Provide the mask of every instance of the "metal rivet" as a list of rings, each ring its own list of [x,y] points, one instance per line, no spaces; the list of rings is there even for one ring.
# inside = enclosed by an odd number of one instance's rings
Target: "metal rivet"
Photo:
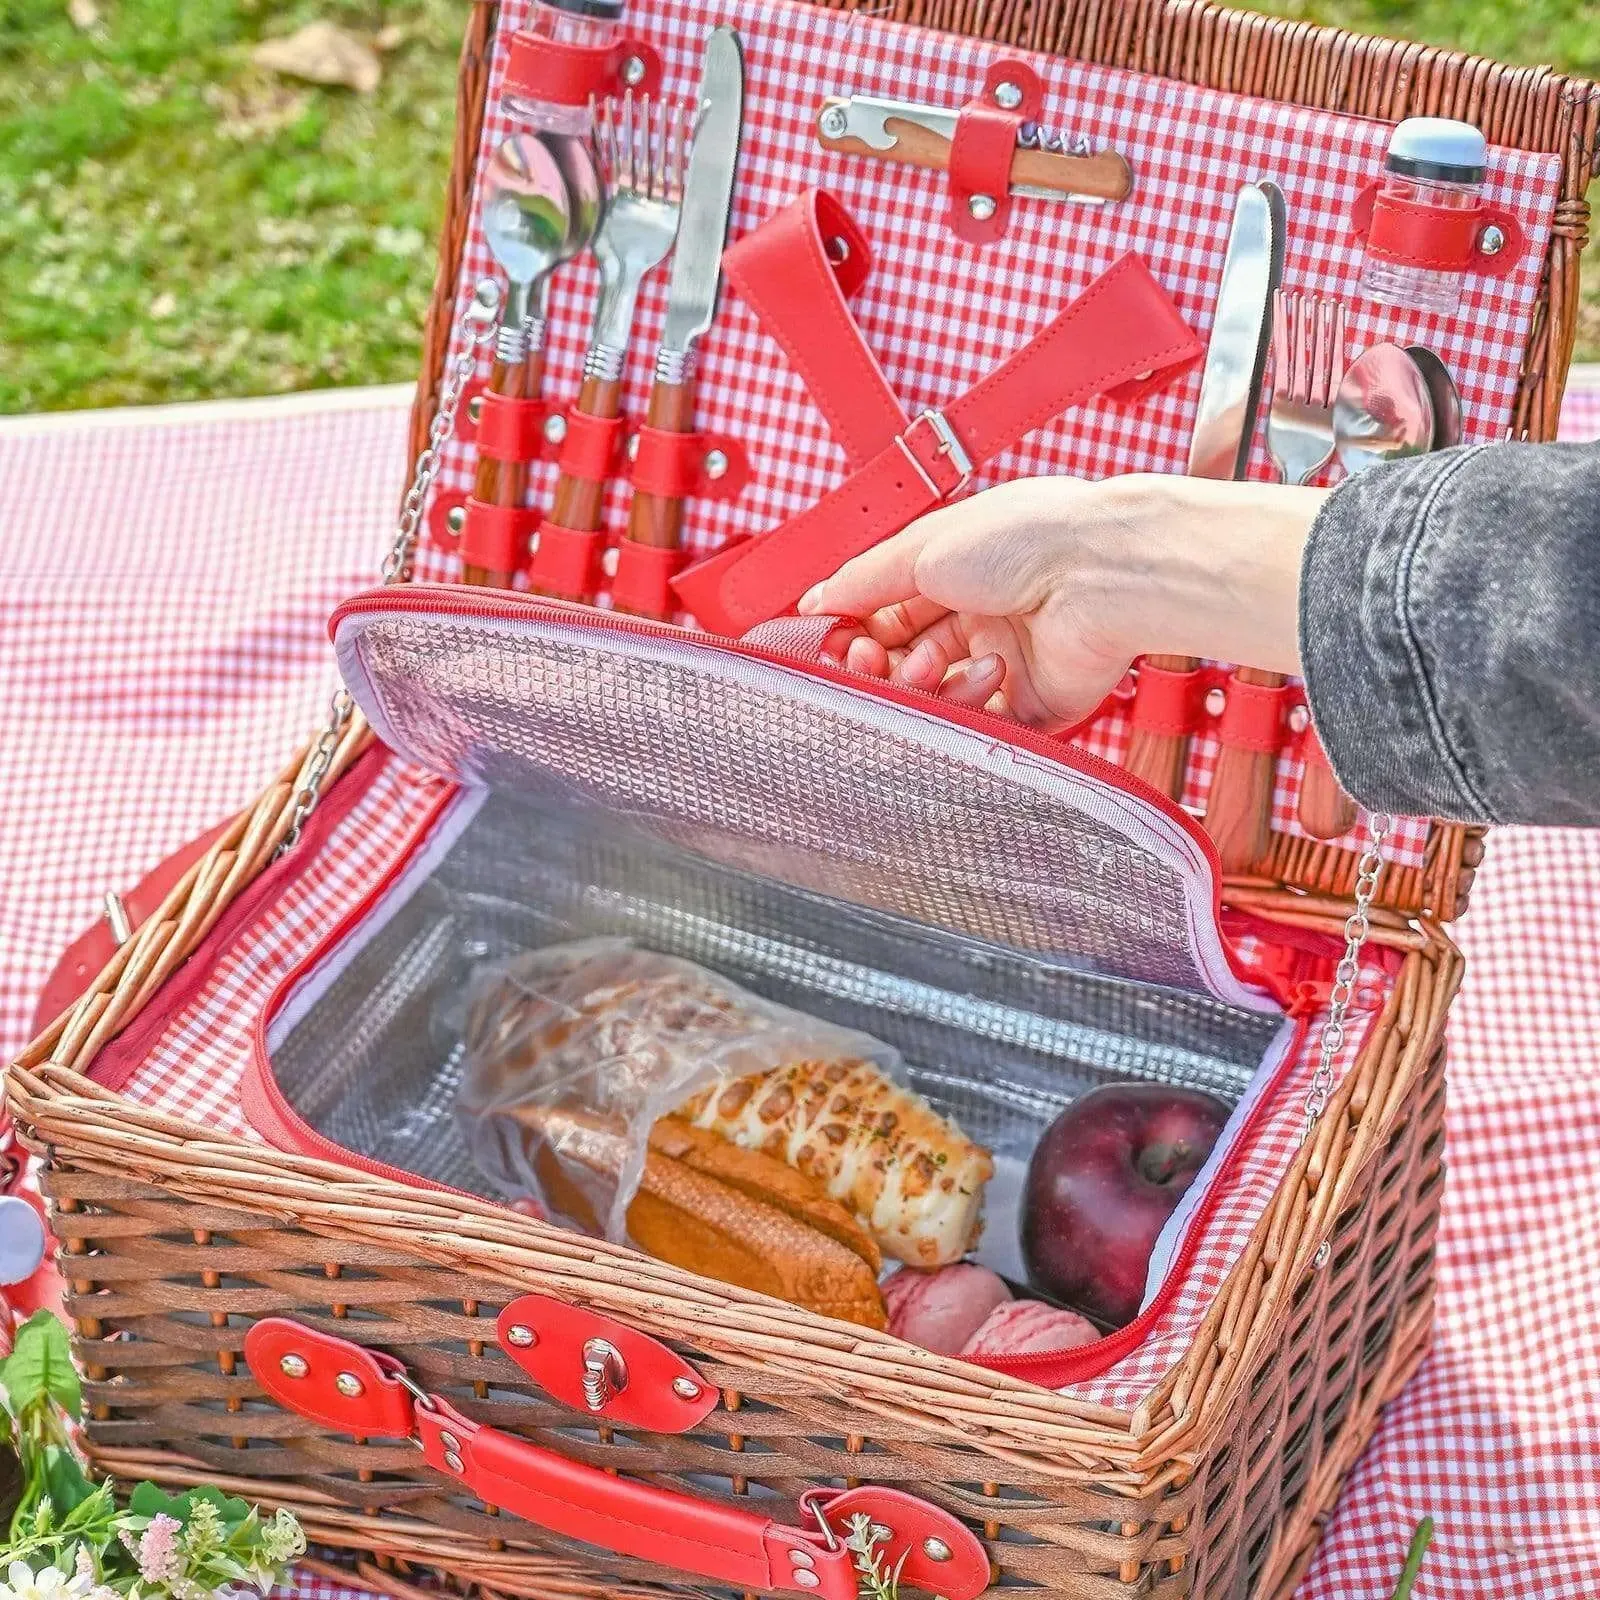
[[[794,1548],[789,1551],[791,1563],[797,1568],[809,1570],[815,1567],[815,1558],[807,1551],[801,1548]]]
[[[453,1472],[460,1473],[464,1471],[463,1458],[456,1452],[452,1450],[446,1450],[444,1458],[447,1466]]]
[[[994,88],[994,99],[1001,108],[1007,110],[1014,110],[1020,106],[1023,100],[1023,91],[1019,85],[1010,81],[1003,81]]]
[[[1223,713],[1227,702],[1225,692],[1219,687],[1215,687],[1207,692],[1204,703],[1205,712],[1209,715],[1215,717],[1219,716]]]
[[[445,521],[448,529],[452,534],[460,534],[464,527],[466,519],[466,509],[464,505],[457,505],[450,508],[446,515]]]
[[[646,62],[638,55],[630,55],[623,64],[622,77],[626,86],[636,87],[642,83],[647,73]]]
[[[707,477],[712,480],[718,480],[726,475],[730,466],[729,458],[726,452],[720,449],[709,450],[704,459],[704,470]]]
[[[459,1440],[449,1431],[441,1430],[440,1441],[447,1451],[459,1451],[460,1447]]]
[[[815,1572],[797,1568],[792,1575],[793,1581],[799,1587],[808,1589],[818,1587],[821,1580]]]
[[[1331,1256],[1331,1243],[1325,1239],[1319,1246],[1313,1258],[1312,1265],[1314,1270],[1322,1270],[1327,1264]]]
[[[290,1353],[282,1357],[280,1361],[280,1369],[284,1375],[293,1378],[301,1378],[306,1376],[309,1370],[308,1362],[298,1354]]]
[[[631,461],[637,461],[640,445],[639,435],[635,433],[628,437],[626,449],[627,458]]]
[[[830,261],[836,265],[842,264],[850,258],[851,248],[849,241],[841,236],[833,236],[826,244],[826,252]]]
[[[1308,709],[1304,704],[1292,706],[1288,715],[1288,724],[1291,731],[1297,734],[1302,732],[1310,725],[1310,714]]]
[[[620,551],[618,547],[610,546],[602,554],[600,564],[602,574],[608,578],[614,578],[618,570],[620,562]]]
[[[685,1377],[680,1377],[673,1380],[672,1386],[674,1393],[683,1400],[692,1401],[698,1399],[702,1392],[701,1386],[692,1379]]]
[[[475,425],[481,418],[484,402],[482,394],[477,394],[470,399],[467,406],[467,416]]]
[[[533,1328],[520,1324],[514,1324],[507,1330],[507,1339],[510,1344],[522,1348],[531,1347],[537,1343],[537,1336]]]
[[[558,413],[553,413],[545,419],[542,431],[546,440],[551,443],[558,444],[565,440],[568,430],[568,426],[566,417]]]
[[[922,1549],[924,1554],[931,1560],[937,1562],[945,1562],[951,1560],[953,1553],[949,1545],[939,1537],[931,1536],[923,1540]]]
[[[352,1398],[358,1397],[364,1393],[364,1385],[356,1374],[348,1372],[340,1372],[336,1378],[336,1387],[341,1395]]]
[[[972,195],[968,202],[969,213],[976,221],[983,222],[991,219],[995,214],[997,207],[996,200],[992,196],[980,193]]]
[[[1491,223],[1482,230],[1478,242],[1478,249],[1483,255],[1490,256],[1498,255],[1506,246],[1508,241],[1505,231],[1499,225]]]
[[[849,124],[848,117],[844,107],[837,105],[831,105],[824,108],[819,119],[819,129],[824,136],[831,138],[841,138],[847,133]]]

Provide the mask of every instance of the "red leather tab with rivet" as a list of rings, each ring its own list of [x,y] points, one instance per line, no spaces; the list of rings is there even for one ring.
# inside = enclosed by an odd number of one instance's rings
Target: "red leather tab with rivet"
[[[955,1600],[974,1600],[990,1586],[992,1569],[986,1549],[974,1533],[954,1515],[906,1492],[872,1484],[840,1492],[814,1491],[802,1498],[803,1507],[815,1500],[833,1528],[847,1528],[852,1517],[865,1514],[875,1526],[889,1530],[889,1536],[878,1548],[884,1570],[898,1573],[904,1586]]]
[[[664,430],[645,424],[634,433],[633,453],[627,476],[635,491],[672,499],[699,498],[722,500],[738,497],[750,479],[749,461],[742,445],[730,436]]]
[[[545,435],[546,424],[554,409],[550,403],[542,399],[519,397],[515,398],[488,391],[483,394],[475,439],[479,453],[497,460],[524,463],[556,458],[560,448]]]
[[[950,149],[948,167],[950,190],[949,225],[958,237],[971,244],[991,243],[1004,235],[1010,211],[1011,168],[1016,155],[1018,132],[1025,121],[1039,121],[1043,100],[1043,87],[1036,73],[1022,60],[1004,58],[990,63],[982,92],[959,112]],[[1006,107],[996,98],[1004,85],[1016,94],[1014,103]]]
[[[592,98],[620,95],[630,88],[637,94],[654,94],[660,87],[663,63],[654,47],[639,38],[623,38],[600,45],[583,45],[521,30],[512,37],[501,95],[539,103],[582,107]]]
[[[1526,233],[1514,212],[1485,202],[1466,209],[1447,208],[1385,194],[1380,183],[1371,183],[1362,190],[1351,207],[1352,228],[1370,255],[1385,261],[1428,270],[1472,273],[1492,278],[1503,277],[1516,266],[1526,248]],[[1492,227],[1500,231],[1500,249],[1489,255],[1480,247],[1486,230]]]
[[[1208,676],[1204,669],[1172,671],[1141,661],[1138,667],[1138,683],[1130,714],[1130,724],[1133,729],[1159,737],[1183,738],[1191,735],[1198,727]]]
[[[561,471],[571,477],[594,483],[604,482],[610,477],[621,454],[626,425],[622,417],[600,417],[575,409],[567,413],[567,430],[558,455]]]
[[[756,541],[725,549],[679,573],[672,585],[682,605],[708,630],[734,637],[790,608],[811,587],[851,559],[965,488],[970,472],[1057,414],[1144,373],[1190,363],[1201,345],[1139,255],[1127,254],[1088,286],[1032,339],[991,374],[941,410],[922,413],[885,442],[878,453],[812,507]]]
[[[358,1437],[411,1437],[416,1403],[397,1375],[405,1370],[394,1358],[283,1318],[269,1318],[256,1322],[246,1333],[243,1352],[252,1375],[268,1396],[286,1409],[338,1432]]]
[[[636,615],[661,620],[670,619],[675,607],[670,585],[672,577],[681,569],[686,558],[685,553],[677,548],[647,545],[626,538],[617,548],[617,568],[612,580],[612,600],[617,609]]]
[[[1226,746],[1275,756],[1284,746],[1286,733],[1286,710],[1300,692],[1293,686],[1285,684],[1266,686],[1253,684],[1230,675],[1226,688],[1226,704],[1217,725],[1217,737]]]
[[[539,524],[537,544],[530,568],[530,585],[538,592],[564,599],[582,602],[594,593],[599,584],[604,534],[599,530],[575,530],[563,527],[546,518]]]
[[[465,519],[458,546],[464,564],[500,574],[518,571],[527,559],[531,537],[540,526],[541,512],[532,508],[494,505],[471,497],[465,503]]]

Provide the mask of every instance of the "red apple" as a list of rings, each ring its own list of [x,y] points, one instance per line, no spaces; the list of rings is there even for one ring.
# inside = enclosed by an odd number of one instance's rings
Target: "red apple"
[[[1211,1152],[1229,1116],[1229,1108],[1214,1096],[1191,1089],[1151,1084],[1113,1084],[1091,1090],[1062,1111],[1045,1132],[1031,1159],[1024,1191],[1020,1223],[1022,1253],[1033,1287],[1103,1324],[1119,1328],[1134,1318],[1143,1298],[1148,1266],[1157,1237]]]

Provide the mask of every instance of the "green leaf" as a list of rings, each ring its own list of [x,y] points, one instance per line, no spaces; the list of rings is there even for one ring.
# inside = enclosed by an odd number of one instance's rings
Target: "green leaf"
[[[0,1365],[0,1385],[4,1386],[12,1413],[20,1423],[48,1403],[53,1403],[75,1419],[81,1415],[81,1384],[71,1359],[69,1335],[63,1323],[49,1311],[42,1310],[34,1314],[17,1333],[11,1354]]]
[[[79,1460],[70,1447],[50,1446],[43,1453],[43,1485],[57,1515],[64,1518],[101,1491],[85,1474]]]
[[[148,1519],[161,1514],[175,1517],[182,1521],[184,1510],[184,1502],[188,1497],[172,1497],[156,1485],[147,1480],[136,1485],[129,1498],[127,1511],[138,1517]]]

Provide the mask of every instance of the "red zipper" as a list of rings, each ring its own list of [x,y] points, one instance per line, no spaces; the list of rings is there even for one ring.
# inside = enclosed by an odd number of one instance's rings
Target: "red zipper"
[[[399,612],[417,612],[515,622],[547,620],[663,640],[795,671],[898,706],[929,714],[992,739],[994,743],[1024,750],[1135,798],[1179,825],[1186,837],[1198,848],[1210,870],[1213,917],[1221,928],[1221,864],[1212,840],[1187,812],[1165,795],[1113,763],[994,713],[955,706],[932,692],[901,686],[761,647],[575,603],[556,601],[518,591],[479,592],[454,585],[409,583],[365,592],[343,602],[330,617],[329,634],[335,640],[341,623],[353,616]],[[1230,968],[1243,983],[1256,981],[1225,937],[1218,939]]]

